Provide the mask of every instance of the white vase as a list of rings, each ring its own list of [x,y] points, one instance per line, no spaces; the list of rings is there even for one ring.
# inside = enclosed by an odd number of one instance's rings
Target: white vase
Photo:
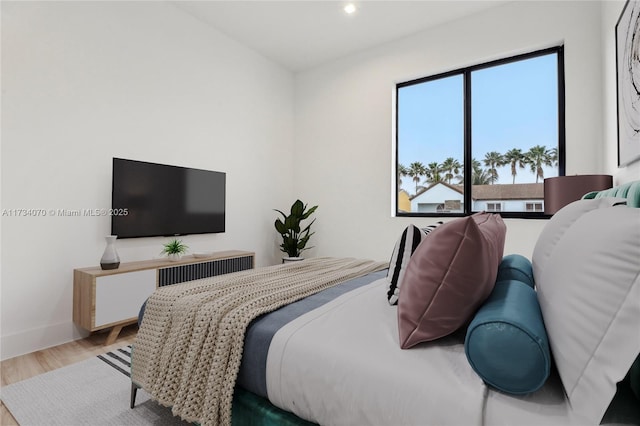
[[[178,253],[171,253],[173,254],[168,254],[168,259],[171,261],[178,261],[181,259],[182,255]]]
[[[105,237],[107,245],[100,261],[100,265],[103,270],[109,270],[118,268],[120,263],[120,259],[117,252],[115,248],[115,241],[118,237],[114,235]]]
[[[285,263],[304,261],[304,257],[284,257],[282,260],[283,265]]]

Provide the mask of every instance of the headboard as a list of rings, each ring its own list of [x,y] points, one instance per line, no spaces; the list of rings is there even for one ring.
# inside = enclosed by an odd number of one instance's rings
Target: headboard
[[[581,199],[588,199],[608,197],[627,198],[627,205],[630,207],[640,208],[640,180],[637,181],[634,181],[608,189],[600,191],[595,191],[585,194]]]

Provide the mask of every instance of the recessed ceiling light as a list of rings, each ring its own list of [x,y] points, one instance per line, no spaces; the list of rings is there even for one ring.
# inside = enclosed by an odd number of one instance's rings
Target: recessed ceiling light
[[[345,13],[350,14],[348,15],[355,13],[356,9],[356,7],[353,3],[349,3],[345,5],[343,11],[344,9]]]

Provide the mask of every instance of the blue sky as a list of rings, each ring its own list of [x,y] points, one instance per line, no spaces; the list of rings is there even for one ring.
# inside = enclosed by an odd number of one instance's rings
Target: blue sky
[[[557,55],[552,54],[475,71],[472,75],[472,131],[473,157],[481,161],[487,152],[496,151],[503,154],[513,148],[519,148],[524,152],[536,145],[544,145],[549,149],[557,146]],[[445,78],[400,88],[398,96],[398,129],[399,145],[398,154],[399,162],[406,166],[415,161],[419,161],[426,165],[431,162],[443,162],[448,156],[463,162],[463,79],[461,74]],[[527,168],[518,170],[516,183],[535,183],[535,175]],[[509,166],[499,169],[500,178],[498,183],[513,183]],[[416,190],[411,178],[404,178],[403,185],[411,194]],[[557,176],[557,170],[546,169],[545,177]]]

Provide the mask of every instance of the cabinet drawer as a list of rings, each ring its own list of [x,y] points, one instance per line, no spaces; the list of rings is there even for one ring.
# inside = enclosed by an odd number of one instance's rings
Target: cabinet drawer
[[[127,273],[96,277],[95,282],[95,311],[94,328],[98,328],[104,325],[137,317],[140,307],[156,288],[156,269],[151,269]]]

